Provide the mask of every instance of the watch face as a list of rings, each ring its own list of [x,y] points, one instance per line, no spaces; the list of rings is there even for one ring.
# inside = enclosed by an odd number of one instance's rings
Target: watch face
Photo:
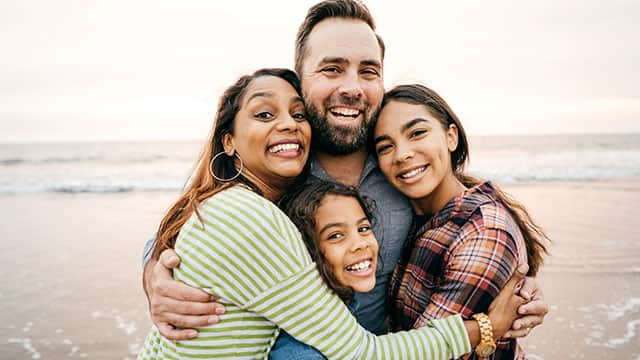
[[[487,357],[491,355],[495,352],[496,348],[495,344],[489,343],[483,343],[485,344],[480,344],[476,349],[476,353],[481,357]]]

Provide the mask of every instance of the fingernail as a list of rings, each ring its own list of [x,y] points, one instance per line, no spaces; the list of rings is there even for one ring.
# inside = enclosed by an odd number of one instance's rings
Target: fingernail
[[[169,260],[170,262],[174,262],[178,260],[179,259],[175,256],[171,256]]]
[[[188,337],[193,338],[197,337],[198,334],[197,331],[193,330],[192,331],[188,331],[187,334]]]
[[[510,338],[511,335],[510,332],[506,332],[503,336],[505,338]]]
[[[208,318],[208,324],[216,324],[219,320],[220,319],[216,316],[211,316],[213,317]]]
[[[530,294],[526,291],[522,291],[521,294],[521,296],[528,300],[530,299]]]
[[[513,326],[514,330],[518,330],[520,329],[520,325],[518,324],[514,324]]]
[[[218,315],[224,314],[225,312],[225,308],[221,306],[216,308],[215,313]]]

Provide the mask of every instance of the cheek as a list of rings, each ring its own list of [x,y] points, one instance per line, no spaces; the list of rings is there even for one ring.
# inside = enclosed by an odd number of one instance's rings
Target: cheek
[[[382,100],[384,93],[384,89],[383,85],[381,81],[376,81],[371,83],[365,87],[365,93],[370,104],[375,110],[379,106]]]

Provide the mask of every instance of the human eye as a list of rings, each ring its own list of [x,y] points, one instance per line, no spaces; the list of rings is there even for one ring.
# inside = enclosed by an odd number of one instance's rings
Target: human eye
[[[361,71],[361,73],[364,75],[368,77],[375,77],[375,78],[379,77],[379,72],[377,69],[373,68],[366,68]]]
[[[271,112],[267,111],[261,111],[254,114],[254,117],[261,120],[266,121],[270,120],[274,118],[274,116]]]
[[[382,155],[387,153],[391,151],[392,146],[389,144],[381,144],[376,147],[376,152],[378,155]]]
[[[291,115],[295,120],[304,121],[306,118],[306,113],[303,111],[294,111]]]
[[[368,224],[363,224],[358,227],[358,232],[361,233],[367,233],[371,231],[372,230],[370,225]]]
[[[344,237],[344,234],[340,232],[335,232],[328,235],[328,240],[331,241],[335,242],[338,241]]]
[[[425,129],[415,129],[410,133],[409,138],[414,138],[419,137],[426,134],[428,131]]]
[[[339,67],[335,66],[328,66],[321,69],[321,72],[332,75],[338,74],[342,71],[341,70]]]

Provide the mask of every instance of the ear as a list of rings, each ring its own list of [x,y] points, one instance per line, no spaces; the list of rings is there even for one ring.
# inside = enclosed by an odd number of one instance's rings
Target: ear
[[[447,138],[447,146],[450,153],[452,153],[457,149],[458,143],[458,130],[456,125],[454,124],[450,124],[447,130],[446,136]]]
[[[223,135],[222,143],[224,150],[227,155],[231,157],[235,154],[235,146],[233,140],[233,136],[229,133],[227,133]]]

